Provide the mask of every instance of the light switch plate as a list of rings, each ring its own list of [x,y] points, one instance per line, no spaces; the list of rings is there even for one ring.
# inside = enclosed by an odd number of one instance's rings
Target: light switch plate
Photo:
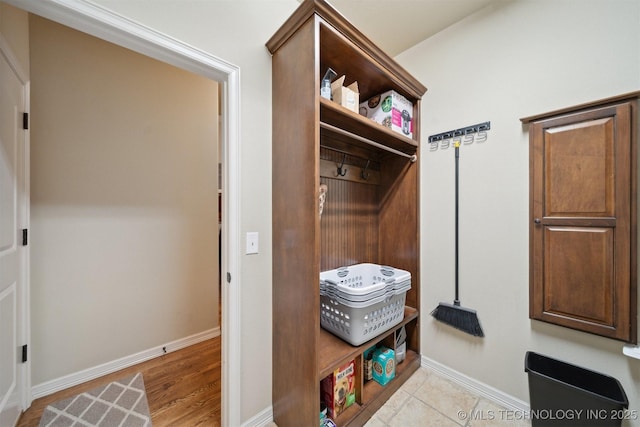
[[[246,254],[256,254],[258,253],[259,245],[259,233],[257,232],[247,232],[246,237]]]

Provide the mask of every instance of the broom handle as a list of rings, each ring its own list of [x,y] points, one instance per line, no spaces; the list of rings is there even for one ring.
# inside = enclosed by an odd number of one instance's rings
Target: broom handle
[[[455,254],[455,298],[454,303],[456,306],[460,306],[459,295],[459,276],[458,244],[459,236],[458,238],[459,230],[459,150],[460,142],[456,141],[454,144],[455,148],[455,248],[454,246]]]

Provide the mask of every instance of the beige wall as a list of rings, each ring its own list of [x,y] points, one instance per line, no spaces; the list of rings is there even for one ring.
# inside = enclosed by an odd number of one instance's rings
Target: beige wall
[[[137,54],[33,15],[30,20],[32,120],[31,137],[31,247],[32,381],[35,385],[218,327],[218,248],[217,187],[218,83]]]
[[[29,69],[29,45],[28,22],[28,14],[22,10],[0,2],[0,32],[11,49],[16,58],[20,64],[23,72],[28,73]]]
[[[423,355],[524,401],[529,401],[524,362],[525,351],[531,350],[617,377],[625,389],[634,410],[640,400],[640,361],[623,356],[620,342],[528,319],[528,226],[529,154],[528,129],[521,124],[520,118],[640,89],[640,1],[577,0],[504,2],[474,15],[399,55],[398,59],[413,74],[429,87],[422,106],[422,211],[421,238],[422,318],[421,327]],[[487,142],[462,147],[460,157],[460,293],[463,306],[476,309],[486,335],[485,339],[476,339],[437,323],[428,313],[441,301],[452,302],[454,278],[453,254],[454,156],[452,149],[429,150],[428,135],[491,120]],[[640,425],[639,419],[628,425]]]

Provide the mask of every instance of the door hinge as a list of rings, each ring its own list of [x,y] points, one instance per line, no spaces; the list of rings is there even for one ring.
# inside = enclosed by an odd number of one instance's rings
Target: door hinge
[[[27,246],[28,244],[28,229],[22,229],[22,246]]]
[[[25,112],[24,114],[23,112],[23,128],[24,130],[28,130],[29,128],[29,113]]]
[[[27,362],[28,358],[28,345],[26,344],[22,346],[22,363],[23,363]]]

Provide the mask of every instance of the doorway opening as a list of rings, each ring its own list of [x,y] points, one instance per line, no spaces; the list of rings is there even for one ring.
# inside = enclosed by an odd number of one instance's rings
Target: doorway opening
[[[240,196],[239,177],[239,69],[232,64],[182,43],[153,30],[125,19],[95,5],[81,0],[61,0],[54,2],[42,2],[38,0],[6,0],[9,4],[32,13],[177,67],[221,83],[221,112],[220,142],[222,154],[222,183],[221,192],[224,196],[221,214],[223,220],[221,226],[221,297],[223,310],[221,318],[222,338],[222,425],[240,425],[240,366],[240,342],[239,260],[238,250],[240,239],[238,218],[240,218],[239,205]],[[25,403],[29,406],[31,397],[29,393]],[[31,383],[25,386],[30,389]]]

